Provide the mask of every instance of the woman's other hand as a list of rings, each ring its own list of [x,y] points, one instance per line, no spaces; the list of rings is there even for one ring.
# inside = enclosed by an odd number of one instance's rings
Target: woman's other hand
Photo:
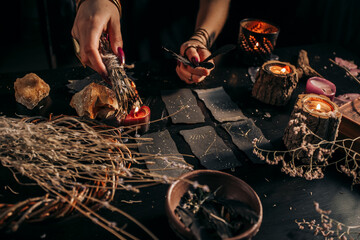
[[[176,68],[176,71],[180,79],[184,81],[188,84],[198,83],[204,80],[208,76],[213,69],[207,69],[202,67],[198,67],[194,68],[190,66],[184,64],[179,61]],[[197,41],[189,40],[181,45],[180,54],[186,57],[196,66],[202,61],[208,57],[211,53],[205,46]],[[214,63],[213,60],[208,61]]]

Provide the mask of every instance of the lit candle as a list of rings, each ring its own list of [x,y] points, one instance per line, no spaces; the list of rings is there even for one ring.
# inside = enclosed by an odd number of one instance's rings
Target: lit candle
[[[241,52],[241,61],[247,65],[255,66],[259,66],[266,61],[270,59],[271,54],[274,48],[279,32],[279,27],[266,21],[257,19],[243,19],[240,23],[240,27],[238,39],[239,48]]]
[[[326,101],[325,99],[314,97],[308,97],[304,103],[304,108],[309,112],[316,113],[322,115],[327,114],[332,111],[334,110],[334,108],[331,103]]]
[[[264,34],[277,33],[279,30],[279,28],[267,22],[260,20],[252,19],[254,20],[248,19],[244,19],[246,20],[242,20],[245,22],[244,27],[250,31],[257,33]]]
[[[150,117],[150,109],[149,107],[144,105],[139,108],[137,106],[136,108],[131,110],[129,114],[121,121],[121,125],[126,126],[128,126],[139,125],[141,130],[143,133],[147,131],[149,127]]]
[[[317,77],[311,77],[313,78],[309,78],[306,85],[306,93],[313,93],[326,96],[332,100],[334,99],[336,91],[336,85],[331,82],[323,78]]]
[[[275,74],[287,74],[291,73],[291,68],[289,66],[285,65],[271,65],[269,68],[270,71]]]

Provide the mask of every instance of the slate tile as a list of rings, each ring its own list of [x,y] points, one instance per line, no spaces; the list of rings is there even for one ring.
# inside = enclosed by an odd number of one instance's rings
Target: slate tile
[[[172,123],[177,124],[181,123],[190,124],[201,123],[205,121],[205,118],[200,108],[197,104],[196,98],[190,89],[184,89],[170,90],[165,90],[161,92],[162,99],[166,106],[168,112],[171,117]],[[183,108],[184,110],[178,111]],[[175,112],[180,111],[177,113]]]
[[[149,138],[153,139],[151,142],[139,140],[137,140],[138,143],[142,143],[138,147],[140,153],[154,155],[154,157],[146,161],[147,168],[153,173],[173,177],[178,177],[183,174],[192,170],[192,166],[187,163],[186,162],[183,157],[178,151],[177,147],[170,134],[167,129],[163,131],[150,133],[142,135],[142,138]]]
[[[252,142],[255,138],[259,139],[258,146],[265,149],[271,149],[272,147],[270,141],[265,138],[260,128],[256,126],[252,119],[246,119],[235,122],[231,122],[225,123],[221,125],[230,135],[234,144],[242,151],[246,154],[249,159],[254,163],[260,163],[264,164],[266,162],[259,159],[253,152],[253,147]]]
[[[204,102],[206,106],[211,112],[213,116],[217,121],[222,122],[233,121],[237,121],[241,119],[247,119],[237,105],[233,102],[229,96],[221,86],[216,88],[208,89],[198,89],[194,90],[197,94],[200,99]]]
[[[232,150],[227,146],[225,144],[220,136],[216,133],[214,128],[210,126],[205,126],[189,130],[181,130],[180,133],[184,138],[189,145],[191,149],[195,156],[199,159],[201,164],[208,169],[217,170],[221,170],[228,169],[242,165],[237,159]]]

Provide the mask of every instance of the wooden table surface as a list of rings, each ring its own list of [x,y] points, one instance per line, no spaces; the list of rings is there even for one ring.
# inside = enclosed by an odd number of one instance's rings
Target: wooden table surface
[[[325,170],[325,179],[309,181],[301,178],[292,178],[281,172],[279,166],[270,166],[266,164],[253,164],[247,159],[246,155],[237,149],[230,138],[213,118],[202,102],[197,101],[205,116],[205,123],[188,125],[179,124],[174,126],[169,119],[155,123],[150,126],[150,132],[168,129],[181,154],[191,154],[191,150],[178,131],[208,125],[213,126],[243,165],[235,169],[226,171],[246,181],[259,194],[264,210],[263,222],[259,232],[253,239],[258,240],[289,239],[322,239],[305,230],[298,230],[295,220],[318,219],[318,214],[314,211],[313,202],[319,202],[322,209],[332,209],[332,217],[351,225],[358,225],[360,221],[360,198],[358,185],[353,187],[351,179],[332,168]],[[189,86],[183,83],[177,78],[174,61],[155,61],[150,63],[136,62],[133,72],[141,96],[152,111],[151,120],[159,119],[166,108],[160,98],[160,91],[165,89],[188,88],[199,88],[203,89],[222,86],[247,117],[251,118],[275,147],[282,148],[282,136],[297,96],[305,90],[306,79],[301,79],[290,101],[286,106],[280,107],[267,106],[251,98],[252,83],[248,74],[248,68],[240,63],[236,51],[216,60],[216,68],[205,82],[195,86]],[[72,94],[68,92],[66,85],[68,79],[80,79],[93,73],[90,69],[75,68],[35,72],[51,86],[50,96],[43,108],[30,111],[15,101],[13,83],[17,77],[23,77],[25,73],[0,74],[0,113],[10,117],[18,115],[47,116],[51,113],[55,115],[65,114],[72,115],[77,114],[69,105]],[[141,190],[140,194],[131,194],[124,192],[117,192],[113,204],[139,220],[161,239],[178,239],[168,225],[164,209],[165,195],[169,185],[158,185]],[[23,224],[17,232],[11,234],[0,230],[0,239],[77,239],[116,239],[115,237],[81,215],[59,220],[39,223]],[[344,59],[353,60],[360,66],[360,60],[351,53],[337,47],[323,44],[279,49],[274,52],[281,60],[296,64],[299,49],[307,49],[311,66],[337,86],[337,95],[351,92],[360,93],[360,85],[345,74],[344,70],[332,64],[328,59],[337,56]],[[17,185],[8,169],[0,167],[0,203],[5,203],[28,195],[33,190]],[[99,210],[103,215],[120,226],[127,223],[127,231],[142,239],[149,239],[140,229],[118,214],[112,213],[106,210]],[[203,168],[197,158],[184,158],[197,169]],[[142,203],[124,204],[122,199],[142,200]],[[15,196],[5,189],[6,184],[20,194]],[[264,117],[269,112],[270,118]]]

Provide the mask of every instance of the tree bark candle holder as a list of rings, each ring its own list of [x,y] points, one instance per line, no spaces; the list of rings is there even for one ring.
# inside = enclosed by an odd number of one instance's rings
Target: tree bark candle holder
[[[279,32],[279,28],[273,24],[263,20],[256,19],[252,19],[248,18],[241,21],[240,26],[238,41],[241,57],[242,62],[247,65],[254,66],[259,66],[266,61],[270,59],[271,54],[274,48]]]
[[[264,63],[256,76],[256,80],[252,90],[252,96],[260,101],[271,105],[280,106],[285,105],[290,99],[294,89],[296,88],[298,81],[298,77],[295,66],[285,62],[275,61],[269,61]]]
[[[334,103],[328,98],[326,96],[314,94],[300,94],[292,112],[289,123],[285,130],[283,138],[284,143],[288,150],[292,150],[303,146],[306,151],[299,152],[296,156],[297,159],[309,158],[308,152],[312,150],[308,148],[308,143],[312,144],[316,144],[323,140],[325,140],[328,146],[322,144],[321,148],[330,148],[332,144],[330,142],[335,141],[337,137],[342,115],[339,110],[336,104]],[[317,160],[318,156],[314,153],[314,149],[312,149],[313,153],[312,154]]]

